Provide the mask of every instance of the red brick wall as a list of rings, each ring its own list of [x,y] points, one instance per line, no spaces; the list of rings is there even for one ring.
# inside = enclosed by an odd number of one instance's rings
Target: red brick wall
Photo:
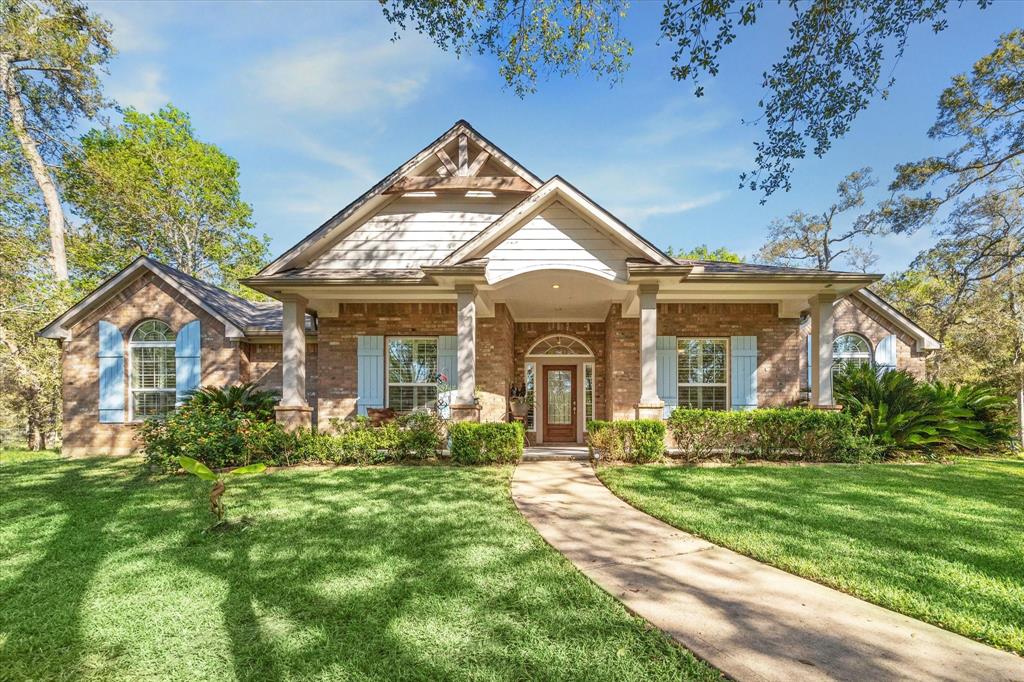
[[[776,304],[743,304],[723,303],[707,304],[658,304],[658,334],[681,337],[711,337],[756,336],[758,353],[758,405],[763,406],[795,405],[799,402],[801,342],[800,326],[798,318],[778,318]]]
[[[257,343],[245,342],[241,343],[241,360],[240,381],[252,382],[267,390],[280,394],[282,387],[282,342],[278,339],[272,341]],[[318,343],[307,342],[306,351],[306,395],[308,404],[315,407],[317,402],[318,360]]]
[[[516,326],[505,304],[496,304],[494,318],[477,318],[476,381],[481,407],[481,421],[505,421],[508,411],[508,396],[511,385],[517,375],[514,369],[514,342],[516,331]]]
[[[216,385],[238,382],[239,376],[239,351],[237,341],[225,339],[223,325],[159,278],[147,272],[130,283],[71,329],[72,338],[63,343],[63,452],[73,456],[92,454],[126,454],[138,448],[135,424],[102,424],[98,418],[99,385],[98,380],[98,321],[103,320],[113,323],[120,329],[126,344],[132,331],[139,322],[148,319],[159,319],[176,331],[195,318],[201,322],[201,349],[202,383]],[[126,361],[125,387],[129,386]]]
[[[636,415],[635,407],[639,401],[641,393],[640,338],[640,318],[622,318],[620,304],[612,304],[605,321],[605,342],[607,361],[606,394],[606,416],[611,419],[633,419]],[[659,325],[661,321],[659,313]]]
[[[907,370],[919,378],[925,378],[925,355],[915,350],[916,342],[909,335],[897,330],[886,320],[866,304],[858,299],[847,297],[837,302],[834,309],[834,332],[836,336],[845,333],[853,332],[861,334],[870,342],[873,351],[884,337],[894,333],[897,338],[897,368]],[[806,333],[810,333],[808,324]]]
[[[357,389],[357,335],[421,335],[432,336],[457,334],[455,303],[341,303],[338,318],[319,318],[318,369],[319,374],[317,399],[318,419],[323,422],[331,418],[345,418],[356,415]]]

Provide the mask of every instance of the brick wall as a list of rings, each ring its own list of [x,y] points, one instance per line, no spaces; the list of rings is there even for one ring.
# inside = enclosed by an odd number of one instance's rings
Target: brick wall
[[[861,334],[871,343],[872,352],[883,338],[894,333],[897,338],[897,368],[906,370],[921,379],[925,379],[925,355],[915,350],[917,344],[912,337],[896,329],[886,320],[861,300],[848,297],[837,302],[834,309],[834,335],[853,332]],[[808,334],[810,329],[808,324],[806,331]]]
[[[633,419],[636,415],[635,407],[639,401],[641,393],[640,338],[640,318],[623,318],[621,314],[621,304],[612,304],[605,321],[605,343],[607,360],[606,395],[606,415],[611,419]]]
[[[481,421],[505,421],[508,411],[508,396],[511,385],[517,376],[514,367],[514,341],[516,333],[516,326],[505,304],[496,304],[494,318],[478,318],[476,330],[476,381],[481,407]]]
[[[346,418],[356,415],[357,389],[357,335],[419,335],[432,336],[456,334],[456,305],[452,303],[341,303],[338,318],[319,318],[318,369],[319,373],[317,403],[318,419],[322,421],[332,418]]]
[[[682,337],[711,337],[756,336],[758,353],[758,404],[762,406],[796,405],[799,401],[800,375],[802,349],[799,318],[778,318],[776,304],[735,304],[729,303],[675,304],[658,304],[658,334]]]
[[[278,340],[258,343],[243,342],[241,346],[240,363],[240,380],[244,382],[252,382],[267,390],[273,391],[280,395],[282,387],[282,343]],[[307,342],[306,351],[306,395],[308,404],[315,407],[317,403],[318,365],[318,344]]]
[[[98,322],[104,320],[115,324],[121,332],[126,344],[135,326],[145,319],[159,319],[176,331],[195,318],[201,322],[201,349],[202,383],[214,385],[236,383],[239,378],[239,351],[237,341],[225,339],[223,325],[159,278],[147,272],[124,287],[121,291],[71,328],[72,338],[63,342],[63,453],[75,456],[94,454],[126,454],[138,448],[135,424],[101,424],[98,419],[99,384],[98,375]],[[125,387],[129,387],[128,365],[126,361]]]

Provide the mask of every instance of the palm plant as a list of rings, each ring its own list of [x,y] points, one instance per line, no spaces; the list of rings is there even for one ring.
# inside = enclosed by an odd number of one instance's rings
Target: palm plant
[[[216,527],[224,522],[225,507],[221,498],[226,490],[226,477],[263,473],[266,469],[266,464],[258,463],[236,468],[224,474],[217,474],[200,462],[190,457],[181,456],[177,458],[182,468],[201,479],[214,482],[209,495],[210,504],[209,508],[211,513],[215,515],[217,519]]]
[[[252,382],[220,387],[203,387],[193,392],[187,399],[196,407],[214,409],[225,412],[233,416],[249,416],[254,418],[268,420],[273,417],[273,410],[278,400],[276,395],[259,387]]]

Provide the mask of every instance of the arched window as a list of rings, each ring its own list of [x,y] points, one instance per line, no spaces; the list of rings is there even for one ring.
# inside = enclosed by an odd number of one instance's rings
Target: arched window
[[[163,415],[173,410],[175,405],[176,374],[175,357],[175,335],[168,325],[158,320],[147,320],[137,326],[130,337],[129,346],[131,414],[133,421]]]
[[[833,343],[833,367],[834,371],[843,369],[848,366],[859,365],[870,365],[872,360],[871,346],[865,338],[857,334],[847,333],[836,337]]]
[[[526,355],[535,356],[593,356],[591,351],[582,341],[566,335],[553,335],[542,339],[535,343]]]

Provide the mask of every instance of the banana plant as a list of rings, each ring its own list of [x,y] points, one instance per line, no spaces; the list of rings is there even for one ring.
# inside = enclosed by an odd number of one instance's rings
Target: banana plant
[[[203,480],[212,481],[214,484],[210,493],[210,512],[216,516],[218,525],[223,522],[225,507],[221,499],[227,486],[225,482],[228,477],[262,473],[266,470],[266,464],[258,463],[236,468],[222,475],[217,474],[200,462],[192,458],[180,455],[177,459],[183,469]]]

